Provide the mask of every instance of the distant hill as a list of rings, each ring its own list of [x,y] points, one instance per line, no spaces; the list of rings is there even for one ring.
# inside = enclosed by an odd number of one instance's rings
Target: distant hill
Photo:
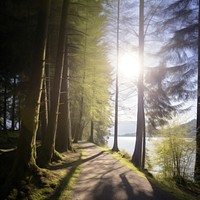
[[[136,121],[119,121],[118,128],[118,134],[119,136],[130,137],[135,136],[136,130]],[[192,133],[190,135],[191,137],[195,137],[196,135],[196,130],[195,132],[196,124],[196,119],[194,119],[190,121],[181,125],[183,127],[181,128],[185,128],[188,132]],[[111,136],[115,135],[114,134],[114,126],[111,130]]]
[[[189,133],[190,131],[191,136],[190,134],[191,137],[196,137],[196,119],[194,119],[186,123],[181,125],[182,128],[185,128]]]
[[[119,121],[118,124],[118,135],[121,136],[135,136],[136,128],[136,121]],[[114,135],[114,126],[111,130],[111,135]]]

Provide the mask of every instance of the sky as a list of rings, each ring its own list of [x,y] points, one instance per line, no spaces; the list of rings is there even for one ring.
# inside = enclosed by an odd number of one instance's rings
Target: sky
[[[138,39],[137,35],[138,33],[138,4],[132,4],[131,1],[121,1],[120,20],[119,43],[119,117],[119,121],[137,121],[137,94],[136,83],[138,71],[137,61],[138,51],[137,53]],[[116,72],[116,42],[116,30],[117,24],[116,20],[117,16],[117,1],[113,1],[115,5],[109,9],[112,9],[108,26],[108,34],[107,39],[109,43],[111,51],[110,51],[108,56],[109,60],[112,65],[114,73]],[[145,40],[145,66],[151,67],[155,66],[160,62],[159,58],[149,56],[157,51],[158,51],[163,41],[157,36],[150,34],[154,29],[150,25],[147,30],[147,34]],[[190,107],[191,105],[191,110],[172,119],[181,123],[189,121],[196,118],[196,100],[192,100],[194,101],[187,102],[185,106]],[[115,91],[115,80],[111,89],[112,93],[116,92]],[[113,109],[113,115],[114,113],[114,100],[115,95],[113,95],[113,99],[112,103]],[[155,16],[154,20],[159,19]],[[162,2],[160,1],[156,1],[157,3]],[[131,61],[130,57],[134,58]]]

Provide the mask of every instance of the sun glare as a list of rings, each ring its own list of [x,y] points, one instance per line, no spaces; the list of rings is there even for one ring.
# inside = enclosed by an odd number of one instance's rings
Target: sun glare
[[[119,74],[122,76],[126,78],[137,78],[139,73],[139,66],[138,57],[133,53],[126,53],[122,55],[119,60]]]

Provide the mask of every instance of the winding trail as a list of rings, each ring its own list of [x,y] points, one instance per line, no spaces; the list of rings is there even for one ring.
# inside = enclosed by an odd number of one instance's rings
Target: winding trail
[[[86,152],[87,156],[84,163],[82,164],[82,168],[80,176],[74,189],[72,200],[177,200],[172,195],[157,188],[150,183],[147,178],[140,176],[124,166],[116,159],[108,153],[103,151],[92,143],[88,143],[80,142],[80,148]]]

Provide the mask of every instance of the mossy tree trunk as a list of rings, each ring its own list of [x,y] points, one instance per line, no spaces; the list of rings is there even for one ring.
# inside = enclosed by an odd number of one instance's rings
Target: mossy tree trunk
[[[66,40],[67,22],[67,17],[69,2],[69,0],[63,0],[62,13],[60,26],[59,37],[56,64],[55,75],[53,85],[51,99],[51,107],[49,117],[49,121],[47,129],[47,134],[45,134],[44,142],[42,146],[41,152],[38,159],[38,164],[41,166],[46,166],[53,158],[57,156],[55,149],[55,143],[57,127],[58,117],[60,98],[61,86],[63,70],[64,60]]]
[[[42,142],[43,143],[44,136],[47,132],[48,120],[48,104],[47,87],[46,76],[46,72],[45,72],[43,84],[43,88],[42,93],[41,101],[40,118],[40,128],[41,126],[40,131],[41,131],[40,134]]]

